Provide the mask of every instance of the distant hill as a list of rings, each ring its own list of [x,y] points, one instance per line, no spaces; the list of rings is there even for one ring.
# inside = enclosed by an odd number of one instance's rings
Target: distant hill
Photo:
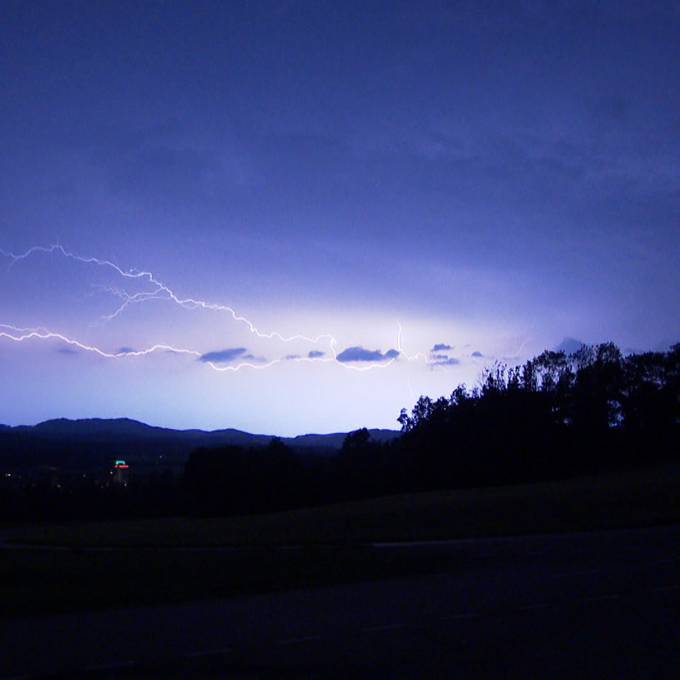
[[[200,447],[215,447],[227,445],[252,446],[265,446],[273,439],[273,435],[254,434],[231,428],[211,431],[195,429],[179,430],[153,426],[129,418],[107,419],[94,418],[77,420],[61,419],[48,420],[33,426],[0,426],[0,468],[47,466],[85,468],[107,464],[112,458],[121,458],[147,465],[153,463],[176,467],[182,466],[193,449]],[[290,447],[310,454],[331,455],[341,449],[346,433],[308,434],[279,438]],[[369,432],[374,440],[384,442],[399,436],[399,431],[373,428]]]
[[[14,428],[46,435],[57,436],[74,436],[78,437],[107,434],[120,435],[142,435],[147,436],[165,432],[164,428],[154,427],[141,422],[126,418],[110,419],[101,419],[100,418],[73,420],[62,418],[45,421],[33,426],[22,426]]]
[[[179,430],[154,426],[128,418],[106,419],[95,418],[74,420],[62,418],[44,421],[34,426],[19,426],[15,427],[0,425],[0,431],[12,431],[31,432],[45,436],[86,438],[103,436],[126,437],[151,437],[212,440],[221,444],[252,445],[267,445],[276,435],[254,434],[231,428],[215,430],[203,430],[197,429]],[[290,446],[321,446],[340,449],[347,432],[323,434],[306,434],[293,437],[277,437]],[[371,438],[377,441],[388,441],[399,435],[399,431],[386,429],[370,429]]]
[[[553,350],[559,352],[563,352],[566,354],[572,354],[584,347],[586,343],[574,338],[569,337],[565,337]]]

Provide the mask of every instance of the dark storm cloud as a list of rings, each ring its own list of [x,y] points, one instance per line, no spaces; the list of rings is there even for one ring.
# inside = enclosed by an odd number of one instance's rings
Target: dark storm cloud
[[[250,355],[246,355],[247,351],[246,348],[239,347],[237,348],[229,348],[222,350],[214,351],[203,354],[199,357],[199,361],[206,363],[208,362],[215,363],[228,363],[239,358],[255,358]]]
[[[159,147],[140,149],[133,157],[123,162],[117,167],[109,167],[113,191],[121,191],[142,194],[147,198],[151,195],[162,195],[171,192],[175,201],[181,197],[189,198],[209,189],[211,176],[226,175],[225,171],[217,162],[209,151],[175,148],[171,146],[157,146]]]
[[[454,348],[450,345],[445,343],[437,343],[432,347],[431,352],[436,352],[447,351],[452,349]]]
[[[235,298],[247,314],[253,306],[266,316],[282,301],[311,310],[310,328],[324,330],[327,310],[356,299],[358,319],[368,308],[376,319],[393,310],[397,282],[400,307],[414,310],[442,338],[458,319],[491,348],[534,325],[537,342],[551,344],[568,333],[587,339],[607,336],[625,346],[647,347],[680,336],[680,267],[677,217],[680,212],[680,14],[676,0],[534,0],[389,3],[380,0],[367,12],[361,3],[327,3],[203,3],[200,13],[189,3],[9,3],[0,23],[0,47],[12,54],[0,70],[2,98],[0,173],[1,248],[14,249],[64,238],[78,252],[116,258],[126,267],[154,267],[183,291],[202,290],[212,299]],[[84,327],[101,314],[97,301],[57,321],[51,298],[33,294],[18,277],[21,266],[1,282],[3,319],[23,319],[30,303],[32,319]],[[385,362],[397,355],[350,346],[338,361]],[[451,345],[438,341],[427,353],[429,366],[456,366]],[[203,354],[200,360],[237,364],[249,353],[242,347]],[[133,315],[120,315],[125,341],[143,346]],[[460,361],[474,369],[483,366],[473,347],[457,339]],[[68,412],[91,408],[88,394],[74,394]],[[157,396],[149,385],[134,402],[156,408]],[[55,295],[71,295],[71,280],[55,277]],[[377,417],[380,399],[367,394],[366,419]],[[317,392],[300,384],[303,415]],[[233,415],[252,418],[245,399]],[[24,420],[32,418],[32,399],[7,400],[27,403]]]
[[[325,352],[320,351],[316,350],[310,350],[308,354],[308,358],[313,359],[320,358],[324,356],[325,356]]]
[[[62,347],[58,349],[57,348],[57,352],[61,354],[68,355],[76,355],[80,354],[80,351],[71,347]]]
[[[335,358],[340,362],[381,362],[396,359],[400,353],[395,349],[391,349],[383,353],[379,350],[369,350],[359,346],[354,346],[344,350]]]
[[[117,351],[118,354],[127,354],[137,351],[133,348],[128,346],[121,346]]]
[[[289,361],[293,360],[297,360],[301,358],[300,355],[294,354],[289,354],[284,357],[284,360]]]
[[[162,196],[175,204],[201,196],[205,200],[214,186],[215,178],[220,177],[224,183],[234,179],[230,174],[231,166],[223,163],[213,147],[201,144],[197,139],[196,131],[186,123],[166,114],[153,124],[133,122],[126,125],[104,126],[84,131],[72,140],[93,166],[98,167],[113,194],[140,199],[146,202]]]
[[[471,356],[476,358],[480,358],[484,356],[480,351],[475,351],[471,353]]]

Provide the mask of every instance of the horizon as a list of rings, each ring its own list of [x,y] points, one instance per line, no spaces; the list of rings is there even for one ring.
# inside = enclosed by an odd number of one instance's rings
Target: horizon
[[[371,426],[365,423],[346,430],[337,430],[324,432],[316,431],[309,431],[285,434],[270,432],[247,431],[227,425],[223,425],[212,428],[204,428],[196,426],[180,427],[153,422],[149,422],[123,415],[115,415],[104,417],[99,416],[77,417],[71,417],[57,416],[31,423],[19,423],[11,424],[0,422],[0,427],[23,427],[32,428],[48,423],[63,421],[73,423],[93,421],[126,421],[152,428],[169,430],[181,432],[196,431],[209,433],[231,430],[257,436],[290,439],[308,436],[329,436],[354,432],[359,430],[401,432],[402,428]],[[565,337],[559,345],[547,351],[560,352],[569,357],[579,347],[596,346],[584,343],[574,338]],[[646,352],[628,349],[622,352],[623,357]],[[671,343],[667,346],[660,347],[649,351],[664,352],[671,348]],[[499,362],[495,365],[509,367],[510,364]],[[411,405],[404,407],[409,412]],[[458,387],[467,385],[461,383]],[[439,395],[445,397],[449,395]]]
[[[58,418],[124,417],[175,429],[233,429],[280,434],[347,432],[367,425],[395,430],[400,408],[410,409],[420,395],[448,395],[459,384],[475,385],[486,367],[498,361],[513,365],[571,338],[591,344],[610,340],[633,350],[656,350],[680,338],[679,129],[680,12],[674,2],[497,3],[361,3],[157,4],[116,2],[34,5],[8,1],[0,32],[3,102],[0,204],[0,367],[10,388],[0,394],[0,418],[9,425]]]
[[[123,416],[104,418],[97,417],[79,418],[72,418],[56,417],[34,423],[23,423],[15,425],[9,425],[5,423],[0,423],[0,427],[20,428],[22,427],[31,428],[48,423],[64,421],[71,423],[98,421],[108,422],[113,421],[126,421],[152,428],[181,432],[196,431],[207,433],[220,432],[231,430],[249,435],[289,439],[293,438],[311,436],[328,436],[345,434],[365,428],[369,431],[381,431],[400,432],[400,428],[382,428],[362,426],[350,431],[316,432],[305,432],[294,435],[280,435],[276,433],[262,432],[250,432],[227,426],[208,430],[201,428],[178,428],[146,422]]]

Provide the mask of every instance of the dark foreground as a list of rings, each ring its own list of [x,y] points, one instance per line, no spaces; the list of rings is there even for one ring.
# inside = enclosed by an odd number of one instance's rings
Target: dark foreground
[[[2,622],[0,676],[119,677],[336,677],[357,676],[428,677],[680,678],[680,527],[524,538],[459,541],[437,546],[375,547],[381,551],[423,552],[424,558],[444,550],[454,565],[445,573],[245,597],[216,602],[64,615]]]

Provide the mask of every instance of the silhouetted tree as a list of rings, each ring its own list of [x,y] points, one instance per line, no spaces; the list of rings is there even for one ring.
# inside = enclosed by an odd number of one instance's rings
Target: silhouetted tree
[[[402,454],[393,456],[408,472],[413,483],[424,487],[509,482],[524,479],[563,476],[631,460],[652,460],[677,454],[680,419],[680,346],[675,346],[667,353],[652,353],[624,357],[612,342],[591,347],[585,346],[573,354],[547,351],[517,367],[496,363],[483,373],[478,387],[469,391],[462,385],[447,399],[432,400],[425,396],[419,398],[410,413],[403,408],[398,419],[404,435],[395,446]]]

